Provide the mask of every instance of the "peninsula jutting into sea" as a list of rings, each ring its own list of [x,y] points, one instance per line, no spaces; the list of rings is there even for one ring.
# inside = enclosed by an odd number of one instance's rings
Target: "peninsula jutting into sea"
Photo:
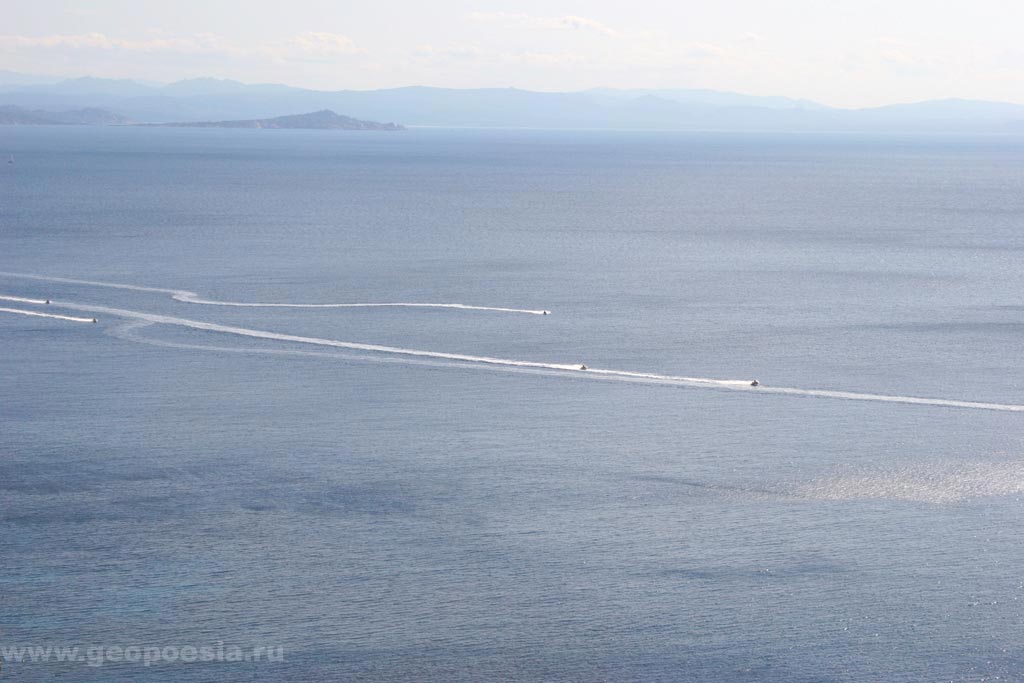
[[[247,128],[265,129],[293,129],[393,131],[404,130],[404,126],[393,123],[382,123],[357,119],[339,114],[331,110],[325,109],[319,111],[303,114],[281,116],[267,119],[235,120],[208,122],[181,122],[157,124],[150,124],[165,127]]]

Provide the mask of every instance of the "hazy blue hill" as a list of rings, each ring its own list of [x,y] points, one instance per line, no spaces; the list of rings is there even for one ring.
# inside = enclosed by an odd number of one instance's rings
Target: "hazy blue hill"
[[[185,96],[232,94],[242,93],[250,87],[243,83],[228,79],[202,78],[193,78],[168,84],[160,88],[160,94],[170,96]]]
[[[0,106],[0,125],[50,125],[58,123],[58,122],[48,117],[45,112],[27,110],[20,107],[7,105],[9,106]]]
[[[1024,105],[1008,103],[963,99],[944,99],[905,104],[900,104],[861,110],[861,114],[891,119],[900,118],[919,120],[924,119],[1000,120],[1024,118]]]
[[[132,123],[131,119],[102,109],[88,108],[77,110],[56,112],[40,110],[29,110],[15,106],[0,106],[0,125],[118,125]]]
[[[448,125],[504,127],[565,127],[565,122],[574,121],[583,127],[612,125],[614,120],[604,108],[597,106],[589,96],[579,93],[553,93],[526,91],[512,88],[455,90],[423,87],[410,87],[379,91],[343,91],[333,95],[346,103],[351,111],[365,111],[374,118],[396,119],[402,111],[408,112],[405,121],[414,122],[408,115],[415,111],[416,122],[425,125]]]
[[[239,128],[274,129],[355,130],[395,131],[404,129],[400,125],[361,120],[341,115],[329,110],[322,110],[305,114],[290,115],[266,119],[238,120],[230,120],[214,122],[189,122],[158,124],[163,126],[176,127]]]
[[[109,79],[85,77],[81,78],[68,79],[49,86],[43,85],[36,88],[41,90],[66,94],[83,95],[91,95],[95,94],[128,97],[143,95],[153,90],[152,86],[126,79]]]
[[[238,81],[227,79],[203,78],[193,78],[172,83],[162,86],[159,90],[159,94],[163,96],[185,97],[206,96],[234,96],[250,94],[282,94],[291,91],[301,91],[302,89],[276,84],[246,84]]]
[[[56,112],[54,115],[59,122],[80,125],[121,125],[133,123],[132,119],[103,109],[93,108],[85,108],[85,109],[63,112]]]
[[[631,99],[649,96],[684,104],[699,104],[715,106],[752,106],[776,109],[813,109],[822,110],[830,108],[812,100],[790,98],[779,96],[757,96],[703,89],[632,89],[594,88],[584,92],[599,96],[616,99]]]

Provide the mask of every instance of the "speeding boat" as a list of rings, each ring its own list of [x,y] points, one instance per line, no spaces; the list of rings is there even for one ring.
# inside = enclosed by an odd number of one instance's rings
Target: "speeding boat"
[[[587,366],[585,364],[581,364],[579,368],[581,370],[588,370]]]
[[[756,380],[751,381],[750,386],[755,387],[759,386],[760,384],[760,382],[759,381],[755,379]]]

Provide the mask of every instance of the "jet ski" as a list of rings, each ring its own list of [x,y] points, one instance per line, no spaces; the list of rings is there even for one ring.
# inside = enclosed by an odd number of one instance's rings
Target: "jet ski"
[[[751,381],[750,385],[751,387],[755,387],[760,386],[760,382],[759,381],[755,379],[756,380]]]
[[[585,364],[581,364],[579,368],[581,370],[588,370],[587,366]]]

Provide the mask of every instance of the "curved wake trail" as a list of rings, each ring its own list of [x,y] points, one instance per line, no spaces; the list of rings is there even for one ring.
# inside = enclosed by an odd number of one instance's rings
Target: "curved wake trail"
[[[494,307],[452,303],[385,302],[377,303],[269,303],[222,301],[202,298],[199,294],[186,290],[151,287],[127,284],[7,272],[0,271],[0,276],[40,281],[91,286],[154,293],[169,294],[173,300],[185,303],[216,306],[260,308],[329,309],[354,308],[379,308],[384,307],[452,309],[542,315],[549,315],[550,311],[539,309],[524,309],[505,307]]]
[[[6,307],[0,307],[0,312],[7,313],[61,320],[84,323],[93,323],[97,321],[93,318],[69,316],[55,314],[43,313],[34,311],[10,308]]]
[[[749,380],[723,380],[595,368],[582,370],[579,364],[548,363],[424,350],[302,336],[219,324],[97,305],[78,304],[66,302],[53,302],[54,306],[92,313],[100,313],[148,323],[169,325],[245,337],[414,358],[456,362],[465,365],[489,366],[505,369],[521,369],[578,378],[601,379],[665,385],[714,388],[765,394],[776,394],[846,400],[879,402],[1024,413],[1024,405],[995,403],[825,390],[762,386],[752,387]]]

